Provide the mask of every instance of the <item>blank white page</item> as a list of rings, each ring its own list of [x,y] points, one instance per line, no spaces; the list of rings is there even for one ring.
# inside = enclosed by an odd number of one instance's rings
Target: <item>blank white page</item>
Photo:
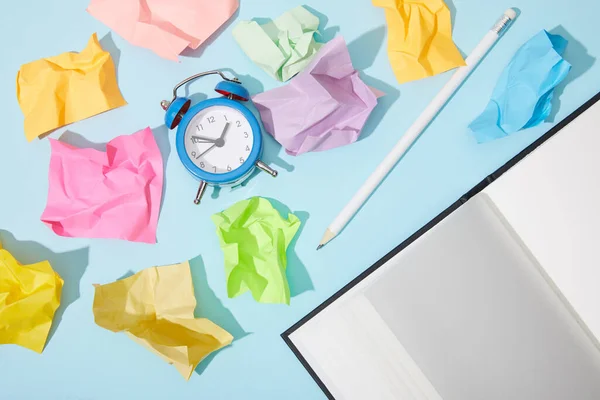
[[[444,400],[600,400],[600,354],[572,316],[538,272],[536,263],[519,239],[496,212],[485,194],[480,193],[430,230],[428,235],[402,251],[399,264],[364,291],[366,297]]]
[[[372,399],[383,400],[508,400],[600,400],[600,354],[537,270],[536,262],[495,209],[485,194],[479,194],[434,227],[291,334],[289,338],[336,400]]]
[[[360,291],[354,291],[352,295],[346,297],[335,305],[325,310],[298,331],[293,333],[291,337],[300,352],[319,376],[334,397],[339,400],[363,400],[367,399],[388,400],[443,400],[412,359],[406,350],[369,301]]]
[[[541,265],[542,271],[568,302],[596,339],[600,339],[600,102],[594,105],[504,174],[484,190]]]

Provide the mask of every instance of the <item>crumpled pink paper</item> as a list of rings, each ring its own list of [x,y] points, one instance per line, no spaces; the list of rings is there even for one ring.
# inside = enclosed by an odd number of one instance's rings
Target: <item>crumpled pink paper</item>
[[[222,25],[231,18],[239,6],[239,0],[91,0],[87,10],[90,14],[103,23],[132,44],[150,49],[160,56],[174,61],[178,61],[178,55],[188,47],[196,49],[204,42]]]
[[[104,152],[89,148],[78,148],[50,138],[52,152],[50,161],[48,202],[41,218],[57,235],[68,237],[103,238],[121,239],[135,242],[156,243],[156,233],[163,186],[163,163],[161,154],[150,128],[146,128],[136,133],[117,137],[108,143]]]
[[[294,78],[286,85],[254,96],[253,100],[261,115],[265,130],[275,138],[286,150],[288,154],[296,156],[308,152],[326,150],[356,142],[370,114],[377,104],[377,100],[383,93],[366,85],[361,79],[358,72],[354,69],[345,41],[342,37],[337,37],[324,45],[308,67]]]

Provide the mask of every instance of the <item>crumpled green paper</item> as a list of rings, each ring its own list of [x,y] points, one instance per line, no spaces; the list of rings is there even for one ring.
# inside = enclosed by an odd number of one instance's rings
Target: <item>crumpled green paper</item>
[[[274,20],[261,25],[254,21],[241,21],[233,30],[233,36],[243,50],[251,59],[255,63],[275,79],[283,82],[287,81],[300,72],[309,64],[323,44],[315,41],[314,34],[318,30],[319,18],[309,12],[305,7],[299,6],[283,14]]]
[[[301,221],[293,214],[289,214],[287,220],[281,217],[277,211],[268,200],[260,197],[255,197],[239,202],[222,212],[213,215],[212,219],[217,228],[217,232],[225,258],[225,265],[228,297],[233,298],[250,290],[255,301],[262,303],[269,303],[290,304],[290,292],[286,274],[287,261],[286,250],[300,227]]]

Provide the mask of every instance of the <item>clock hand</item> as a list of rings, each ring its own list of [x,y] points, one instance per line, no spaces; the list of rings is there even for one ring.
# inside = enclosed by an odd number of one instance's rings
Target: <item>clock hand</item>
[[[198,144],[213,143],[213,146],[206,151],[206,152],[201,154],[198,158],[213,148],[214,146],[221,147],[224,145],[224,138],[226,135],[228,129],[229,123],[230,122],[227,122],[220,137],[216,139],[201,136],[197,135],[193,135],[191,136],[193,144]]]
[[[219,139],[215,139],[201,136],[193,135],[192,136],[192,142],[196,144],[197,143],[214,143]]]
[[[220,141],[224,139],[228,131],[228,128],[230,124],[231,123],[227,122],[224,127],[223,131],[219,139]]]
[[[210,151],[216,147],[216,144],[213,144],[212,146],[207,149],[207,150],[203,152],[197,157],[195,158],[198,159],[200,158]]]

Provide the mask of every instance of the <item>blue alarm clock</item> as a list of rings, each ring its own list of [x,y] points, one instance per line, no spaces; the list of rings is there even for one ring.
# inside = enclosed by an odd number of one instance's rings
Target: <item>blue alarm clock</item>
[[[263,147],[263,140],[259,122],[252,112],[241,103],[249,100],[249,94],[237,78],[227,78],[221,71],[215,70],[194,75],[177,84],[173,91],[173,98],[170,102],[163,99],[161,106],[166,111],[165,124],[170,130],[177,127],[176,144],[178,156],[185,167],[200,183],[194,203],[199,204],[207,186],[219,186],[234,185],[242,182],[249,177],[257,167],[275,177],[278,173],[260,160]],[[177,90],[182,86],[198,78],[218,74],[223,80],[216,85],[215,91],[224,97],[209,99],[192,106],[189,98],[177,96]]]

